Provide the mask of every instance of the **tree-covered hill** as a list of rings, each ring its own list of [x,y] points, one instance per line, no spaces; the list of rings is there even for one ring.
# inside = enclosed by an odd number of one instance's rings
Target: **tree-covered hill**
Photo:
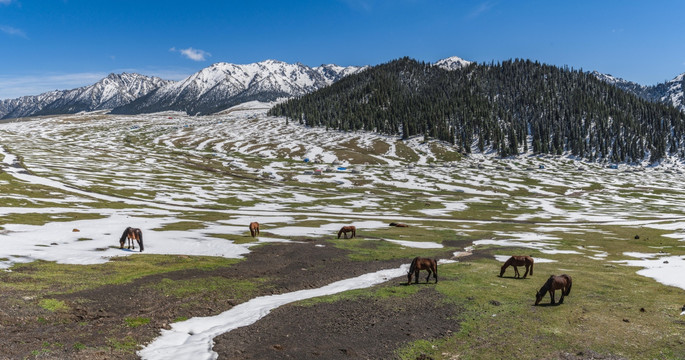
[[[650,102],[610,85],[583,71],[556,67],[525,60],[511,60],[496,64],[482,65],[473,64],[453,71],[403,57],[347,77],[330,86],[277,105],[270,110],[270,115],[285,116],[308,126],[319,126],[341,130],[364,130],[406,137],[421,135],[450,142],[466,153],[476,150],[494,149],[501,157],[527,152],[557,154],[569,153],[589,160],[601,160],[635,162],[645,159],[656,161],[669,154],[685,157],[685,114],[670,106]],[[528,148],[528,135],[532,140]]]

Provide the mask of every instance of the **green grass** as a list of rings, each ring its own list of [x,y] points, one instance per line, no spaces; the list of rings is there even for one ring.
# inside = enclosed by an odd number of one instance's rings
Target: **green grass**
[[[148,318],[140,317],[136,317],[134,318],[125,318],[124,321],[126,325],[126,326],[135,328],[144,325],[148,324],[151,320]]]
[[[125,257],[115,257],[109,263],[94,265],[70,265],[41,261],[14,265],[11,272],[0,273],[0,289],[5,287],[23,291],[40,292],[47,292],[55,294],[76,292],[82,290],[95,288],[106,285],[127,283],[146,276],[186,269],[196,269],[209,270],[232,265],[241,260],[216,257],[196,257],[165,255],[137,255]]]
[[[562,262],[536,264],[535,275],[523,280],[497,277],[500,263],[487,259],[441,266],[441,281],[436,288],[456,305],[464,309],[459,320],[461,330],[451,337],[428,342],[421,340],[397,351],[403,359],[414,359],[417,354],[424,353],[436,359],[451,358],[456,355],[461,359],[498,359],[504,354],[516,353],[518,358],[554,358],[561,352],[575,353],[586,350],[638,359],[677,359],[685,353],[685,345],[681,337],[683,325],[678,316],[682,300],[682,290],[661,285],[651,279],[637,275],[634,268],[624,266],[604,267],[600,262],[579,256],[570,259],[567,255]],[[533,306],[535,293],[549,274],[567,273],[573,277],[573,289],[562,306]],[[541,304],[546,304],[550,301],[547,295]],[[494,299],[500,306],[492,305]]]
[[[383,299],[393,297],[405,298],[418,292],[422,288],[418,286],[395,286],[395,284],[385,285],[368,289],[364,289],[352,290],[330,295],[303,300],[297,303],[298,306],[308,307],[323,303],[333,303],[346,300],[367,299],[373,298],[378,299]],[[402,280],[406,281],[406,277]]]
[[[246,298],[258,292],[260,285],[266,280],[262,279],[239,280],[223,277],[209,277],[205,278],[199,278],[187,280],[174,280],[165,278],[150,287],[158,291],[167,296],[173,296],[179,298],[183,298],[191,296],[202,296],[206,294],[215,293],[225,294],[226,297],[235,298]]]
[[[122,339],[108,338],[107,342],[110,348],[114,350],[119,351],[126,353],[132,353],[136,351],[139,347],[138,343],[132,336],[127,336]]]
[[[181,221],[172,223],[165,224],[159,228],[151,229],[157,231],[184,231],[188,230],[201,229],[205,228],[205,226],[202,222],[192,221]]]
[[[60,311],[68,309],[68,306],[62,301],[54,299],[43,299],[39,301],[39,306],[49,311],[53,312]]]

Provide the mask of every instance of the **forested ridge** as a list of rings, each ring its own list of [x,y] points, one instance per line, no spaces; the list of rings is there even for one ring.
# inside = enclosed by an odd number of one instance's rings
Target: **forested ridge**
[[[492,149],[502,156],[510,156],[531,151],[538,154],[570,154],[589,160],[604,160],[619,162],[657,161],[667,155],[677,155],[685,158],[685,114],[671,106],[650,102],[602,81],[584,71],[547,65],[527,60],[510,60],[495,64],[474,64],[452,71],[408,58],[401,58],[344,78],[330,86],[274,106],[268,115],[281,116],[308,126],[317,126],[346,131],[365,130],[406,138],[417,135],[449,142],[465,153]],[[527,136],[531,137],[531,150],[528,145]]]

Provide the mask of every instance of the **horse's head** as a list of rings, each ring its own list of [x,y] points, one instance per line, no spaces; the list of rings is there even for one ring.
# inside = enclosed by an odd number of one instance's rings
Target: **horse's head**
[[[506,265],[502,265],[501,267],[501,271],[500,272],[499,277],[502,277],[505,271],[507,266]]]
[[[541,293],[539,290],[536,294],[536,298],[535,305],[538,305],[539,303],[542,299],[544,295],[544,293]]]

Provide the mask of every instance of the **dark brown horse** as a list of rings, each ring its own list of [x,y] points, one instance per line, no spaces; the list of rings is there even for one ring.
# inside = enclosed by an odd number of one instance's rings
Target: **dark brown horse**
[[[412,283],[411,282],[412,275],[416,276],[415,277],[415,283],[418,283],[418,279],[420,270],[425,270],[429,273],[426,278],[426,282],[428,282],[432,272],[436,284],[438,282],[437,273],[437,260],[428,258],[416,257],[412,260],[408,273],[408,284]]]
[[[136,240],[138,242],[141,253],[144,249],[143,242],[143,238],[142,231],[138,228],[127,227],[124,231],[120,239],[120,249],[123,249],[126,240],[128,240],[128,244],[127,248],[135,250],[135,245],[132,240]]]
[[[347,233],[351,233],[351,237],[349,238],[353,238],[356,237],[356,227],[354,226],[343,226],[339,231],[337,236],[338,240],[344,233],[344,237],[347,238]]]
[[[549,292],[551,299],[551,304],[555,304],[555,296],[554,294],[555,290],[560,289],[562,294],[560,299],[558,303],[561,304],[563,303],[564,297],[569,295],[571,290],[572,285],[572,281],[571,277],[565,274],[563,274],[558,276],[552,275],[550,277],[536,294],[536,298],[535,305],[539,303],[547,292]]]
[[[515,278],[519,278],[520,274],[517,267],[520,266],[525,266],[526,271],[523,277],[525,279],[528,274],[529,270],[531,277],[533,275],[534,259],[529,256],[512,256],[501,266],[500,277],[502,277],[507,267],[513,266],[515,271]]]
[[[251,222],[249,225],[250,232],[252,237],[256,237],[260,232],[259,227],[259,223],[257,222]]]

